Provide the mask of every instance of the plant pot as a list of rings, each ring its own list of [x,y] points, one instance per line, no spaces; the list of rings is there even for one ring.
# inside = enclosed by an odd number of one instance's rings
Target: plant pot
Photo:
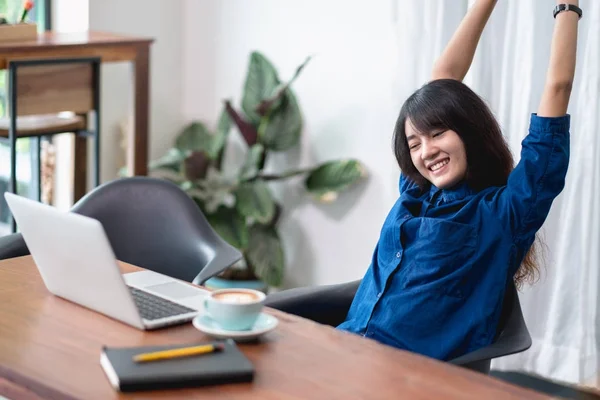
[[[246,259],[243,258],[235,264],[218,275],[207,280],[203,285],[212,290],[234,288],[242,288],[258,290],[266,294],[269,290],[269,286],[255,276]]]
[[[205,282],[204,286],[212,290],[224,289],[235,288],[244,288],[257,290],[261,291],[267,295],[268,287],[265,283],[258,279],[254,280],[234,280],[226,279],[218,277],[214,277],[209,279]]]
[[[6,24],[0,25],[0,42],[21,41],[32,41],[37,39],[37,25],[33,23],[16,23],[14,24]]]

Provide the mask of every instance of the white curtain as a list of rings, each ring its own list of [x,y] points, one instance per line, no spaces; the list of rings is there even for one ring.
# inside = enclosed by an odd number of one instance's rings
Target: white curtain
[[[493,361],[492,368],[504,370],[518,370],[538,374],[548,378],[578,384],[599,385],[600,341],[599,323],[600,279],[600,203],[596,197],[600,189],[600,35],[600,0],[580,0],[580,6],[584,11],[584,18],[580,21],[576,80],[568,112],[572,115],[571,136],[571,157],[566,187],[554,204],[542,233],[547,246],[541,279],[534,286],[524,288],[520,296],[525,318],[534,344],[528,351]],[[527,133],[530,112],[536,111],[542,91],[549,57],[551,38],[554,22],[552,12],[555,2],[544,0],[501,0],[497,5],[483,36],[472,67],[464,82],[486,99],[497,117],[518,162],[521,141]],[[390,0],[398,42],[398,104],[429,79],[432,64],[442,50],[473,0],[424,0],[418,3],[407,0]]]

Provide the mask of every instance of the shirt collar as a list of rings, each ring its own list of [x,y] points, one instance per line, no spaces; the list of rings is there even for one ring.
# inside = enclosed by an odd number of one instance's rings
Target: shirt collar
[[[438,205],[448,203],[455,201],[461,200],[474,193],[470,188],[466,182],[463,182],[454,187],[450,189],[440,189],[431,184],[429,198],[434,204]]]

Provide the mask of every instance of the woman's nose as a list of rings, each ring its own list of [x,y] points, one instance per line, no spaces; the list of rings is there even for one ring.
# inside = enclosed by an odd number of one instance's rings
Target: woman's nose
[[[435,157],[439,151],[437,147],[431,143],[426,143],[428,142],[423,141],[421,145],[421,156],[423,160],[426,160],[435,158]]]

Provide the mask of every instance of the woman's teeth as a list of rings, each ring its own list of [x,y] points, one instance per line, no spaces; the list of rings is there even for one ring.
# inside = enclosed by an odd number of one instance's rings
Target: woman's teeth
[[[447,164],[449,163],[449,159],[446,159],[442,161],[437,163],[430,167],[430,169],[431,171],[435,171],[441,168]]]

